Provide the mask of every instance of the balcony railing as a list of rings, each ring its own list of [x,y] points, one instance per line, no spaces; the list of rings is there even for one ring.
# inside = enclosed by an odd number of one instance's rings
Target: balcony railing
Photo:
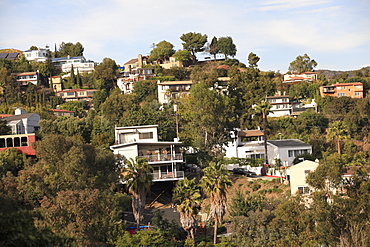
[[[183,160],[183,156],[180,152],[179,154],[162,154],[146,155],[138,156],[141,157],[145,157],[148,161],[149,162],[168,161],[181,160]]]
[[[176,171],[172,172],[164,172],[158,173],[160,172],[152,173],[153,177],[153,180],[158,180],[162,179],[171,180],[176,180],[183,179],[184,177],[184,171]]]

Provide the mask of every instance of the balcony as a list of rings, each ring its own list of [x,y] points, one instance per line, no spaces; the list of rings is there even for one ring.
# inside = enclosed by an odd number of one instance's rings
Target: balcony
[[[184,171],[176,171],[176,170],[173,172],[160,172],[152,173],[153,177],[153,181],[165,181],[180,180],[184,179]]]
[[[150,162],[155,162],[172,161],[181,161],[183,160],[183,156],[182,153],[177,153],[179,154],[162,154],[146,155],[142,155],[138,157],[143,157],[147,159],[149,163]]]

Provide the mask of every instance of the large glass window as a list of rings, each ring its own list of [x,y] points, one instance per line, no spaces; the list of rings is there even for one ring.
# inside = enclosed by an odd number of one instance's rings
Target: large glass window
[[[309,152],[309,150],[308,149],[304,149],[302,150],[288,150],[288,156],[291,157],[296,157],[304,154]]]
[[[153,139],[153,132],[142,132],[144,133],[139,133],[139,139]]]

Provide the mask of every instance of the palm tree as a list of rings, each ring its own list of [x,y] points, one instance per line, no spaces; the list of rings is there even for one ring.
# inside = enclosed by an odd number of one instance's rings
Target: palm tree
[[[217,238],[217,230],[218,224],[222,222],[223,217],[226,212],[227,190],[231,185],[231,181],[229,178],[227,169],[220,163],[210,162],[209,166],[204,169],[204,175],[201,179],[201,185],[205,193],[210,199],[211,202],[210,215],[214,220],[214,244],[216,244]]]
[[[267,130],[266,132],[267,126],[267,116],[270,111],[271,107],[271,105],[270,103],[266,101],[262,101],[260,104],[256,105],[255,110],[257,113],[261,113],[263,118],[263,127],[264,141],[265,159],[265,164],[268,164],[267,147]]]
[[[349,134],[348,133],[348,127],[341,121],[336,121],[329,124],[328,135],[328,139],[331,140],[335,140],[337,143],[337,151],[340,156],[341,154],[341,148],[340,141],[345,140],[350,138]]]
[[[146,158],[140,158],[137,156],[135,160],[131,158],[125,162],[126,167],[122,171],[123,179],[126,183],[128,190],[132,197],[132,204],[133,214],[137,225],[137,229],[139,229],[140,223],[143,218],[143,211],[145,206],[145,202],[146,196],[149,190],[152,183],[153,176],[152,173],[152,168],[147,162]]]
[[[193,240],[195,239],[195,235],[194,235],[197,225],[196,215],[198,214],[200,208],[201,202],[201,197],[200,190],[195,180],[195,178],[191,180],[184,178],[184,180],[178,181],[175,188],[173,192],[173,198],[175,203],[178,204],[177,209],[180,214],[180,219],[182,226],[190,235]]]

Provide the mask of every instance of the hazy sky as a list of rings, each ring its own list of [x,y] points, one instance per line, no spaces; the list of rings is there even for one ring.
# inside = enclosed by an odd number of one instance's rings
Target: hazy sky
[[[25,51],[32,45],[43,47],[49,44],[51,51],[62,42],[79,42],[85,47],[84,56],[99,63],[106,57],[114,59],[118,65],[122,65],[139,54],[149,55],[152,44],[165,40],[173,44],[176,50],[182,49],[180,35],[189,32],[206,33],[210,42],[213,36],[218,37],[232,37],[237,47],[237,59],[247,64],[247,57],[250,52],[256,53],[261,59],[258,65],[261,70],[268,70],[286,72],[290,63],[299,55],[306,53],[318,63],[317,69],[354,70],[370,65],[370,0],[364,0],[222,0],[130,0],[55,0],[0,0],[0,48],[14,48]]]

